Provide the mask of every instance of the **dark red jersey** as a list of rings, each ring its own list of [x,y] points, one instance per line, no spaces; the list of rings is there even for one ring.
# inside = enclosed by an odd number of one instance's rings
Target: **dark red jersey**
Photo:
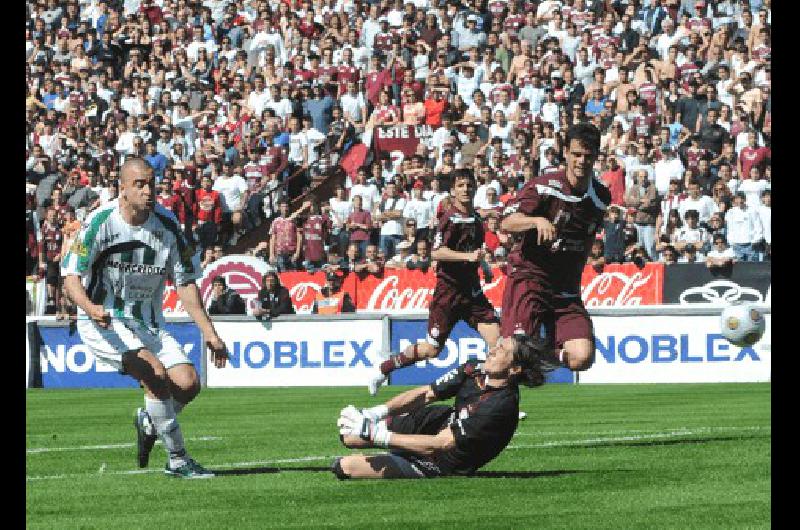
[[[284,170],[288,164],[288,160],[284,150],[281,146],[269,146],[262,156],[260,162],[263,169],[267,172],[264,174],[277,174]]]
[[[592,178],[585,193],[576,195],[566,176],[565,170],[539,176],[528,182],[504,210],[504,217],[517,212],[530,216],[547,218],[554,225],[556,232],[555,240],[542,245],[538,245],[536,230],[515,235],[515,241],[508,259],[509,275],[538,281],[544,290],[555,296],[579,296],[581,275],[595,235],[602,226],[603,217],[611,198],[608,188],[600,181]]]
[[[319,215],[310,215],[303,225],[303,247],[305,259],[311,261],[319,261],[324,259],[324,244],[330,229],[330,220],[327,216]]]
[[[433,241],[433,250],[445,247],[457,252],[472,252],[483,247],[484,240],[483,222],[477,212],[463,213],[454,207],[451,207],[439,217],[437,230]],[[480,285],[478,273],[479,264],[470,262],[456,262],[440,261],[437,267],[437,280],[445,282],[454,286],[462,286],[468,289],[472,289]]]
[[[58,262],[60,255],[63,239],[63,235],[61,229],[56,225],[50,225],[47,221],[43,221],[41,228],[41,233],[42,239],[40,243],[40,252],[44,252],[47,262]]]

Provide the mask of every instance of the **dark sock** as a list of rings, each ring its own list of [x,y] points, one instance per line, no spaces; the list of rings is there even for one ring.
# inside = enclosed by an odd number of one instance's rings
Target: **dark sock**
[[[394,355],[390,356],[387,360],[382,362],[380,366],[381,371],[384,375],[388,375],[391,372],[397,368],[401,368],[414,363],[413,359],[408,358],[406,355],[401,353],[402,354]]]

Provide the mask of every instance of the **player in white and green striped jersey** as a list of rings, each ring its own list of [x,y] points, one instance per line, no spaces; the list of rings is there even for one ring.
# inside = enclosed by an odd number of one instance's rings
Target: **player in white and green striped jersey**
[[[156,437],[160,436],[170,457],[164,473],[185,478],[205,478],[213,476],[187,454],[176,416],[199,392],[200,386],[195,368],[175,339],[165,331],[161,303],[166,278],[172,278],[185,309],[197,324],[208,346],[212,362],[218,367],[225,367],[227,352],[204,308],[195,281],[201,274],[198,252],[181,231],[175,215],[156,203],[155,182],[152,167],[142,158],[129,158],[120,170],[120,197],[91,214],[85,221],[72,246],[61,263],[67,294],[79,308],[77,329],[82,339],[99,361],[112,366],[140,381],[145,390],[145,407],[137,410],[135,420],[137,434],[139,467],[146,467]]]

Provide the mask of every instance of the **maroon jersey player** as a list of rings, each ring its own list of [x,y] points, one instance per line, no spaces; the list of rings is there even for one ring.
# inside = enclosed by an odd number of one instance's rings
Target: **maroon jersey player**
[[[513,234],[516,240],[508,259],[506,285],[503,297],[501,332],[504,337],[519,334],[538,336],[545,334],[555,347],[547,364],[552,366],[562,365],[576,371],[588,369],[593,362],[595,349],[592,323],[581,299],[580,280],[586,259],[610,199],[610,193],[606,186],[592,176],[592,169],[599,149],[600,133],[593,125],[584,123],[571,126],[567,133],[565,171],[540,176],[528,182],[504,211],[503,230]]]
[[[404,352],[392,355],[381,364],[369,381],[368,386],[371,396],[375,394],[390,372],[422,360],[438,356],[455,324],[460,320],[464,320],[483,337],[490,349],[498,340],[500,329],[499,323],[493,307],[483,292],[478,271],[484,258],[484,234],[482,220],[471,204],[476,188],[473,173],[468,170],[458,170],[455,174],[451,192],[453,200],[451,206],[440,216],[431,255],[437,262],[437,280],[429,310],[428,329],[425,339],[406,348]]]

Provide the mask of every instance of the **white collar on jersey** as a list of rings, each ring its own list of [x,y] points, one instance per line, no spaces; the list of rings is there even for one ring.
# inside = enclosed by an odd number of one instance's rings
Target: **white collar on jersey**
[[[605,210],[608,206],[598,197],[593,184],[595,179],[593,176],[589,182],[588,188],[583,196],[567,195],[553,187],[541,184],[536,184],[537,192],[543,195],[549,195],[554,196],[566,202],[579,202],[587,197],[589,197],[598,209]]]

